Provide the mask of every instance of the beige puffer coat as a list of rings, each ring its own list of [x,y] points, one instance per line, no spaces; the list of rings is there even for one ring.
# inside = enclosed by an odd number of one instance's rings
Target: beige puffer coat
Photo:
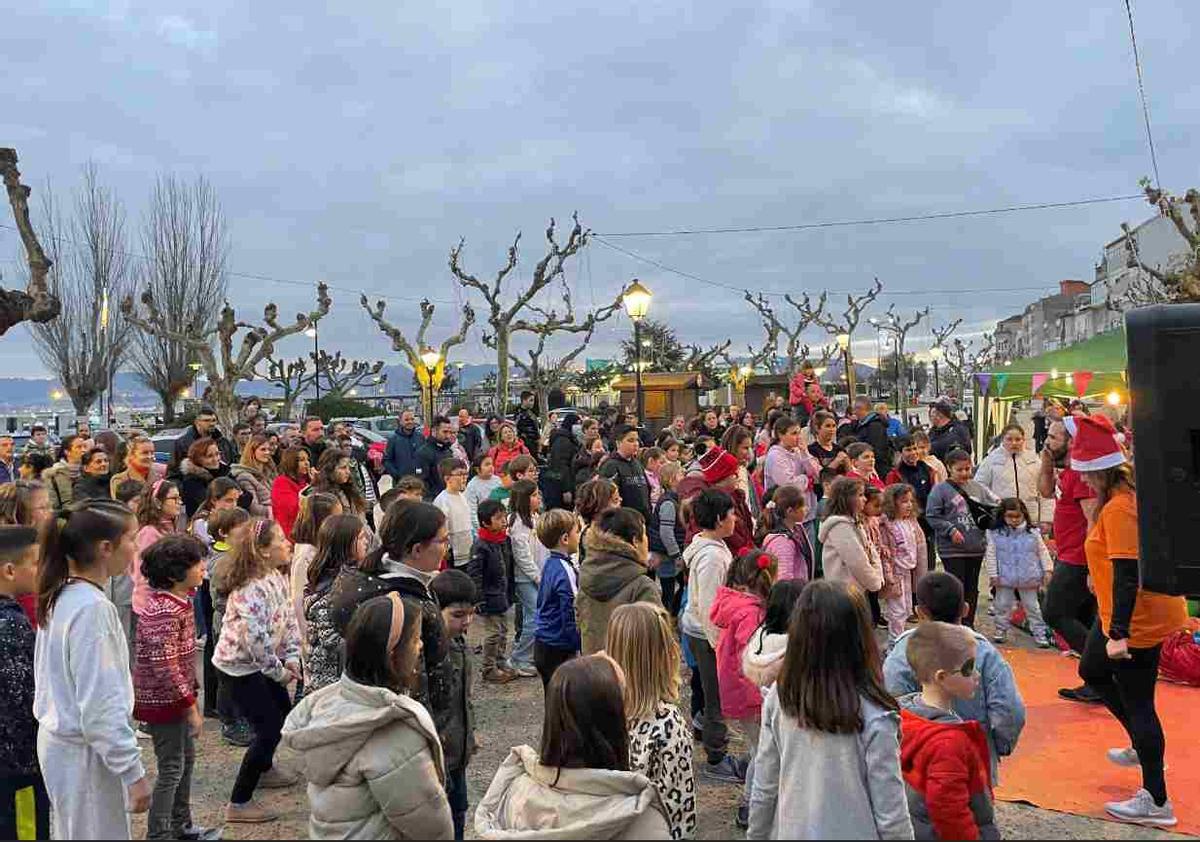
[[[670,839],[670,832],[659,794],[649,779],[639,773],[592,769],[560,769],[542,766],[535,750],[528,746],[514,747],[501,765],[476,811],[475,831],[483,839]]]
[[[882,566],[877,550],[869,543],[864,529],[849,517],[837,515],[826,518],[820,523],[819,536],[823,549],[822,558],[825,578],[855,584],[865,592],[878,592],[883,586]]]
[[[383,688],[360,684],[343,675],[340,680],[304,698],[288,716],[282,732],[282,743],[296,752],[304,766],[310,807],[310,839],[449,839],[453,837],[452,819],[444,788],[444,765],[441,745],[432,719],[421,703]]]

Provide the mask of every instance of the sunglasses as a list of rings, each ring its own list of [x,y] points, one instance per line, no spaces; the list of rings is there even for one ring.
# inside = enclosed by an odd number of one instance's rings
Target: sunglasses
[[[971,677],[975,672],[976,663],[975,658],[968,658],[962,665],[958,672],[962,677],[967,678]]]

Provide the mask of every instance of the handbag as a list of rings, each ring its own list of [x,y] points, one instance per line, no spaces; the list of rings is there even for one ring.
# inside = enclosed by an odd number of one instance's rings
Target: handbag
[[[979,530],[986,532],[996,527],[1000,523],[999,505],[981,502],[971,497],[959,486],[951,483],[956,492],[963,498],[967,505],[969,516]]]

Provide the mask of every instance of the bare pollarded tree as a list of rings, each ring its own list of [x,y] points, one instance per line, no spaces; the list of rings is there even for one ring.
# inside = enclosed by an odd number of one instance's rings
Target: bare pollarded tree
[[[847,294],[847,306],[839,319],[830,314],[823,315],[814,311],[810,306],[802,310],[802,315],[813,315],[812,322],[821,326],[832,336],[846,335],[851,340],[865,310],[875,301],[882,291],[882,284],[876,276],[873,286],[861,295]],[[844,358],[848,388],[851,395],[855,393],[855,372],[852,348],[847,344]]]
[[[385,318],[386,302],[378,299],[373,307],[364,292],[360,298],[360,304],[376,324],[381,332],[391,340],[393,350],[404,354],[408,364],[415,374],[426,367],[421,355],[427,346],[427,335],[435,314],[435,305],[428,300],[423,300],[420,305],[422,318],[413,342],[409,340],[403,331]],[[449,353],[451,349],[464,343],[468,331],[475,320],[475,312],[468,303],[462,307],[461,323],[457,332],[443,340],[438,349],[441,369],[443,373],[449,360]],[[432,412],[432,407],[427,407],[427,412]]]
[[[724,360],[727,352],[733,343],[731,339],[724,342],[715,344],[706,348],[696,344],[690,344],[682,346],[683,350],[687,352],[687,357],[683,361],[679,370],[686,372],[698,372],[708,381],[710,386],[715,384],[718,378],[717,370],[715,365],[718,360]]]
[[[894,367],[896,380],[894,388],[897,404],[905,392],[905,385],[908,381],[905,376],[905,366],[906,362],[905,349],[907,338],[910,331],[929,316],[931,310],[928,306],[924,309],[916,312],[909,320],[905,321],[896,313],[895,305],[890,305],[883,321],[872,320],[872,324],[889,333],[894,337],[896,348],[892,354],[892,360]]]
[[[1178,259],[1168,266],[1150,266],[1142,258],[1136,236],[1128,224],[1121,225],[1124,236],[1128,267],[1140,269],[1145,277],[1134,280],[1127,295],[1127,303],[1136,306],[1153,303],[1170,302],[1200,302],[1200,190],[1190,188],[1181,199],[1152,186],[1148,179],[1143,179],[1141,183],[1149,204],[1155,207],[1162,216],[1170,220],[1185,243],[1185,249]]]
[[[757,312],[762,322],[766,337],[762,350],[755,358],[761,357],[770,347],[772,363],[778,355],[778,345],[781,337],[786,337],[785,354],[788,377],[794,376],[807,356],[807,346],[803,344],[802,335],[812,324],[819,324],[825,313],[827,294],[823,291],[814,304],[808,292],[799,300],[786,293],[783,298],[796,312],[796,319],[793,323],[784,320],[762,292],[754,296],[748,290],[743,297]],[[775,364],[771,365],[770,371],[775,374]]]
[[[110,384],[130,345],[132,327],[115,306],[134,289],[125,231],[124,209],[112,191],[101,185],[95,165],[84,166],[81,188],[76,193],[69,215],[64,216],[48,188],[46,192],[45,212],[40,226],[54,263],[49,276],[51,293],[62,302],[59,318],[31,326],[35,345],[41,360],[58,379],[79,415],[86,415],[96,400]]]
[[[204,334],[212,330],[228,290],[226,267],[228,241],[226,224],[212,185],[202,177],[189,184],[172,176],[159,177],[151,193],[142,228],[142,250],[146,259],[138,269],[139,286],[152,297],[164,329],[158,332],[136,331],[133,361],[140,379],[159,396],[165,424],[173,422],[177,398],[192,382],[201,361],[185,340],[176,337]]]
[[[0,148],[0,170],[12,210],[16,227],[26,254],[29,274],[25,290],[11,290],[0,288],[0,337],[14,325],[23,322],[37,324],[49,322],[59,315],[62,303],[50,290],[48,278],[53,263],[45,253],[30,221],[28,202],[31,189],[21,183],[16,150],[11,148]]]
[[[363,360],[353,360],[343,357],[340,351],[331,355],[322,349],[318,355],[310,354],[313,359],[317,376],[320,382],[324,383],[329,396],[340,398],[345,396],[369,378],[373,383],[382,382],[386,375],[380,374],[384,366],[384,361],[378,360],[373,363]]]
[[[183,343],[187,352],[199,360],[207,376],[214,409],[226,430],[231,430],[238,419],[237,383],[256,378],[256,370],[266,359],[274,356],[276,342],[301,332],[328,314],[331,302],[326,284],[320,282],[317,286],[316,307],[308,313],[298,313],[292,323],[285,325],[278,321],[278,306],[271,302],[264,307],[261,326],[239,321],[232,306],[225,303],[215,324],[210,328],[177,330],[168,323],[150,291],[142,292],[141,300],[145,312],[139,312],[131,298],[126,298],[121,308],[136,326],[151,334]]]
[[[288,360],[269,357],[264,359],[266,371],[256,373],[256,377],[269,383],[280,389],[282,402],[279,415],[282,420],[291,420],[296,400],[316,382],[316,372],[310,369],[304,357]]]
[[[574,223],[565,245],[557,241],[555,219],[551,219],[545,232],[546,252],[535,266],[529,282],[525,289],[509,301],[503,288],[506,280],[516,267],[521,236],[519,232],[507,252],[507,259],[490,283],[485,283],[463,269],[461,261],[465,238],[450,252],[449,267],[452,274],[465,289],[474,290],[482,295],[487,306],[486,316],[497,357],[496,400],[501,412],[506,408],[513,334],[517,332],[555,332],[576,324],[574,311],[569,306],[564,315],[539,313],[553,317],[536,323],[521,317],[526,310],[537,310],[531,306],[535,297],[563,274],[564,264],[588,244],[590,232],[582,228],[577,213],[572,216]]]

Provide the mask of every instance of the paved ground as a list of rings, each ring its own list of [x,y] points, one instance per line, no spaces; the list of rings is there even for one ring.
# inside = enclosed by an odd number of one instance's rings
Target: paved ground
[[[469,769],[470,798],[473,807],[485,791],[493,774],[511,746],[527,743],[536,747],[541,726],[542,692],[538,679],[526,679],[500,687],[479,683],[476,706],[482,748]],[[1185,837],[1021,805],[998,803],[996,808],[999,825],[1005,838],[1040,839],[1176,839]],[[215,721],[209,720],[200,746],[193,795],[196,822],[208,825],[220,824],[222,807],[227,799],[242,753],[221,742]],[[280,821],[258,826],[229,826],[227,838],[256,839],[307,838],[307,799],[302,785],[291,789],[265,792],[263,801],[282,813]],[[736,788],[700,783],[699,839],[743,838],[733,821],[737,797]],[[979,613],[981,630],[989,631],[990,621],[982,607]],[[136,817],[135,836],[144,836],[144,818]],[[285,768],[295,760],[282,750],[278,759]],[[1028,635],[1014,634],[1013,644],[1028,643]],[[153,751],[143,743],[148,765],[153,766]],[[688,710],[686,695],[682,707]],[[468,823],[468,836],[474,835]]]

